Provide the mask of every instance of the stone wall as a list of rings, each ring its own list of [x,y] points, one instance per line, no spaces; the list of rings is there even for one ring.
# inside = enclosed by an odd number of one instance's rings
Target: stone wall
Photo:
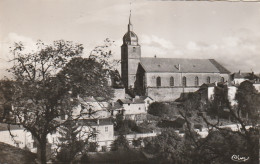
[[[145,91],[147,91],[146,94],[152,98],[153,98],[154,101],[173,101],[180,97],[181,93],[195,92],[196,91],[200,88],[198,87],[191,87],[187,88],[177,87],[150,87]]]
[[[149,73],[151,72],[147,73],[146,74],[145,78],[146,76],[145,82],[147,87],[156,87],[156,78],[159,77],[161,78],[161,86],[164,87],[169,87],[170,85],[170,77],[173,77],[174,79],[174,86],[182,86],[182,78],[185,77],[186,77],[186,86],[191,87],[197,86],[195,84],[195,77],[198,77],[199,81],[199,86],[205,83],[207,83],[207,77],[210,77],[210,83],[219,82],[221,81],[221,77],[224,77],[226,82],[226,80],[229,80],[228,75],[229,74],[221,74],[220,76],[220,73],[183,73],[161,72],[155,72]]]

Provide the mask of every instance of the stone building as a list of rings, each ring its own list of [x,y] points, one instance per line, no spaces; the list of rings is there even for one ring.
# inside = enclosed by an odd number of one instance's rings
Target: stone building
[[[157,58],[156,56],[153,58],[145,58],[141,57],[141,47],[138,42],[138,37],[133,31],[133,26],[131,22],[131,14],[129,20],[128,29],[127,33],[123,37],[123,44],[121,47],[121,71],[122,80],[126,88],[126,89],[130,89],[135,88],[135,92],[140,95],[145,95],[151,97],[155,101],[172,101],[178,98],[182,93],[189,92],[193,92],[198,90],[199,86],[205,83],[222,82],[229,82],[229,76],[230,72],[215,60],[213,59],[205,59],[163,58]]]

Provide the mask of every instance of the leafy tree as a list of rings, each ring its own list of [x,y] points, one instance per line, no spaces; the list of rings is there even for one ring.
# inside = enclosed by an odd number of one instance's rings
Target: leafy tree
[[[120,134],[114,141],[111,146],[111,150],[113,151],[122,150],[126,150],[130,149],[128,140],[126,139],[124,135]]]
[[[142,144],[142,138],[138,138],[138,139],[132,141],[134,147],[140,147]]]
[[[169,110],[167,105],[161,102],[153,102],[153,103],[149,105],[148,109],[148,113],[153,115],[161,117],[166,114],[168,114]]]
[[[238,117],[244,117],[242,118],[248,117],[252,123],[256,124],[256,123],[259,119],[259,113],[258,113],[260,110],[260,96],[257,92],[257,91],[253,85],[250,81],[245,81],[241,83],[238,88],[237,91],[235,98],[237,102],[238,103],[236,108]]]
[[[146,152],[154,156],[154,158],[153,160],[159,163],[177,163],[181,161],[180,154],[181,156],[180,151],[182,147],[183,143],[182,138],[171,128],[167,128],[169,129],[166,129],[159,135],[146,142],[145,147],[145,152]]]
[[[59,119],[61,115],[67,112],[64,107],[68,100],[72,100],[71,107],[78,106],[77,96],[92,96],[111,97],[111,92],[105,92],[108,88],[107,81],[104,77],[105,74],[104,67],[93,59],[84,59],[79,57],[83,51],[83,47],[81,44],[77,44],[67,41],[60,40],[52,42],[54,44],[46,45],[40,41],[37,44],[38,48],[37,51],[30,53],[25,53],[23,43],[16,43],[11,52],[13,53],[15,59],[12,60],[13,66],[10,70],[13,74],[14,82],[12,88],[14,92],[11,103],[13,106],[12,114],[17,118],[12,123],[20,124],[34,136],[39,143],[40,159],[42,164],[46,164],[46,153],[47,135],[55,130],[60,126],[66,122]]]
[[[119,133],[124,135],[127,134],[132,133],[130,132],[135,132],[142,133],[142,128],[138,126],[134,120],[124,119],[124,116],[122,114],[118,114],[116,115],[115,124],[115,131],[119,132]]]
[[[13,88],[13,82],[7,79],[5,79],[0,81],[0,122],[10,122],[12,120],[11,111],[11,99],[13,95],[13,91],[12,86]]]
[[[209,134],[206,138],[202,139],[197,137],[196,133],[193,133],[193,127],[190,125],[195,122],[188,117],[190,108],[193,105],[186,106],[180,113],[185,120],[187,125],[186,129],[188,134],[185,139],[185,142],[189,141],[184,148],[184,153],[189,153],[185,156],[190,157],[190,162],[199,163],[233,163],[230,159],[233,154],[235,153],[249,157],[250,159],[249,163],[257,163],[258,157],[258,142],[259,132],[257,128],[253,122],[259,118],[259,116],[256,111],[259,110],[259,95],[255,91],[251,83],[246,82],[239,86],[237,91],[236,98],[238,105],[236,106],[230,106],[229,102],[228,102],[225,88],[219,88],[215,89],[214,98],[210,105],[204,104],[198,99],[193,99],[191,104],[200,104],[200,107],[198,109],[199,112],[210,111],[210,114],[217,117],[217,119],[210,119],[204,115],[196,115],[196,117],[201,118],[208,129]],[[232,119],[239,127],[239,131],[234,131],[221,127],[221,122],[219,118],[223,117],[223,112],[226,107],[225,113],[229,115]],[[254,113],[255,118],[251,115],[248,120],[243,117],[240,113],[240,111],[245,111]],[[247,126],[249,122],[252,122],[252,127],[248,128]]]
[[[58,138],[59,142],[58,146],[59,150],[57,153],[56,157],[59,162],[66,163],[72,163],[72,162],[75,158],[77,154],[83,150],[85,146],[85,141],[80,138],[82,137],[79,137],[81,130],[79,126],[77,125],[75,121],[71,120],[72,121],[66,122],[67,123],[60,127],[59,128],[59,133],[61,137]]]

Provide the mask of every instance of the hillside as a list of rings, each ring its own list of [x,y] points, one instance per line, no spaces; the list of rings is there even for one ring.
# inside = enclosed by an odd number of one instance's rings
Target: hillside
[[[34,164],[35,162],[36,154],[32,153],[29,151],[18,148],[4,143],[0,142],[0,163],[15,164]]]

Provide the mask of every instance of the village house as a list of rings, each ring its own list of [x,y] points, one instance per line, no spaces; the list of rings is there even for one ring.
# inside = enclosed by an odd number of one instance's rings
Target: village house
[[[9,125],[4,123],[0,123],[0,142],[1,142],[17,147],[24,149],[24,148],[28,148],[30,151],[35,152],[36,152],[36,144],[30,132],[26,131],[22,126],[16,125]]]
[[[253,73],[255,72],[244,72],[238,71],[240,72],[236,72],[232,74],[231,75],[231,80],[234,85],[238,85],[244,81],[249,80],[258,81],[259,83],[260,77],[257,75]]]

